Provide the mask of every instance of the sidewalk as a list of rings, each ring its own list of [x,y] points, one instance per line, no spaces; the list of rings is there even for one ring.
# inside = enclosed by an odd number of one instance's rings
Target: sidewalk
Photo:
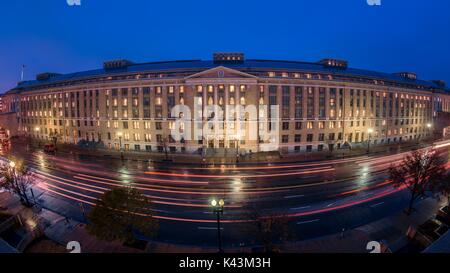
[[[243,165],[247,164],[270,163],[295,163],[339,159],[353,157],[375,155],[392,154],[426,147],[439,139],[429,139],[418,142],[410,141],[388,145],[383,145],[371,146],[369,155],[365,147],[355,148],[351,150],[335,150],[332,154],[327,151],[306,153],[307,152],[282,154],[278,152],[269,152],[248,154],[244,156],[240,156],[238,164]],[[235,155],[225,157],[220,154],[214,155],[209,155],[205,158],[205,162],[202,161],[202,156],[198,154],[178,153],[168,153],[168,162],[176,164],[197,165],[201,164],[212,165],[216,164],[233,165],[237,164]],[[83,155],[120,160],[121,160],[121,153],[115,150],[82,148],[76,145],[68,144],[58,144],[58,153]],[[160,163],[167,163],[166,158],[164,153],[150,152],[142,152],[124,151],[123,156],[124,160],[145,161],[150,161]],[[18,145],[27,146],[22,140],[14,140]],[[38,148],[36,144],[34,148]]]
[[[40,226],[43,231],[43,235],[61,247],[53,248],[59,252],[66,253],[70,251],[65,249],[68,242],[73,241],[78,241],[82,247],[82,252],[91,253],[131,253],[144,252],[142,251],[128,247],[116,242],[111,243],[98,240],[93,236],[88,234],[85,228],[85,225],[75,220],[67,218],[44,208],[27,208],[22,205],[17,197],[8,192],[0,193],[0,205],[9,208],[5,211],[13,215],[20,213],[22,221],[26,224],[32,223]],[[49,249],[49,247],[45,248],[32,246],[33,249]]]

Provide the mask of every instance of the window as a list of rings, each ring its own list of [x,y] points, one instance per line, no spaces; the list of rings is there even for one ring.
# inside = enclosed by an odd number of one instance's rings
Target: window
[[[282,135],[282,143],[288,143],[289,141],[289,136],[287,135]]]
[[[282,125],[282,130],[289,130],[289,122],[283,122]]]
[[[297,143],[301,142],[301,135],[300,134],[296,134],[295,137],[295,142]]]
[[[321,135],[320,133],[318,137],[319,139],[317,140],[321,141],[324,141],[325,139],[325,134],[321,133]]]
[[[139,129],[140,125],[139,127],[139,121],[133,121],[133,129]]]
[[[312,142],[313,140],[313,134],[307,134],[307,142]]]

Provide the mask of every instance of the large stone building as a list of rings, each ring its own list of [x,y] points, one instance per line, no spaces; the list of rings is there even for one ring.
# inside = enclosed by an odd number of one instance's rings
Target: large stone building
[[[147,151],[162,151],[167,147],[170,152],[198,152],[210,149],[235,149],[240,152],[278,150],[283,153],[316,151],[365,145],[369,142],[375,145],[422,139],[430,136],[435,117],[441,112],[450,112],[450,98],[443,82],[418,80],[414,73],[407,72],[391,74],[349,68],[345,60],[325,59],[316,63],[291,61],[255,60],[245,59],[242,53],[218,53],[211,61],[193,60],[141,63],[137,64],[124,60],[105,62],[102,69],[68,74],[44,73],[37,76],[36,80],[21,82],[3,97],[3,104],[8,104],[8,111],[15,112],[19,134],[45,139],[57,137],[58,141],[70,143],[102,143],[105,148]],[[235,114],[227,105],[251,107]],[[176,104],[189,107],[174,114],[170,111]],[[214,114],[206,107],[217,106]],[[269,108],[274,105],[279,106],[263,112],[265,105]],[[173,137],[173,131],[180,132],[181,137]],[[264,130],[271,133],[269,137],[261,135]],[[211,125],[212,120],[219,122]]]

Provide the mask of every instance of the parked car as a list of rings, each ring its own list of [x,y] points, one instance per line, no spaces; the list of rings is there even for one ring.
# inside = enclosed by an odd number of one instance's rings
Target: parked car
[[[44,147],[44,152],[49,153],[54,153],[56,152],[56,148],[55,145],[51,144],[45,144]]]

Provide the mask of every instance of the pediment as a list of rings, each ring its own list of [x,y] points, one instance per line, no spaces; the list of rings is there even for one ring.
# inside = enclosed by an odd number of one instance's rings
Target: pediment
[[[187,77],[184,79],[211,79],[226,78],[224,79],[231,78],[244,78],[253,79],[257,78],[256,76],[246,73],[233,69],[222,66],[218,66],[218,67],[213,68],[194,74]]]

